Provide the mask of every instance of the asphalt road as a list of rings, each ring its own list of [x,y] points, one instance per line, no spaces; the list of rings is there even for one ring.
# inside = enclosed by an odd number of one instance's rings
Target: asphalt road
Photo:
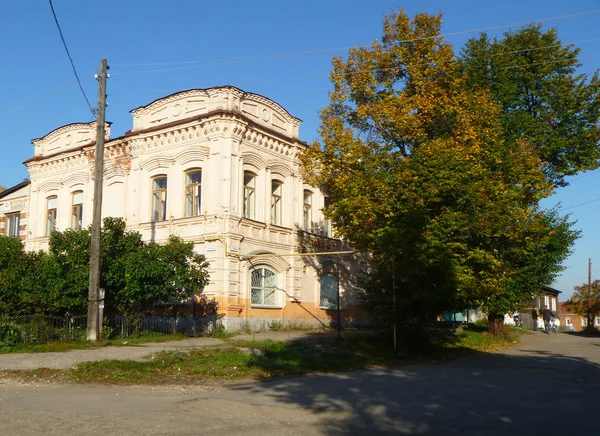
[[[278,379],[229,387],[218,384],[192,387],[117,387],[78,385],[22,385],[5,379],[0,385],[0,430],[5,435],[138,435],[184,435],[207,434],[238,435],[374,435],[378,434],[545,435],[595,433],[599,423],[596,417],[598,389],[600,385],[600,338],[581,338],[565,334],[551,335],[538,333],[525,337],[516,348],[502,353],[478,355],[440,365],[417,365],[394,369],[379,369],[343,374]]]

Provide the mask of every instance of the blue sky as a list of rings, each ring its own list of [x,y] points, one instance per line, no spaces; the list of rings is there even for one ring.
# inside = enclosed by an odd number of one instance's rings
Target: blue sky
[[[300,132],[303,140],[310,142],[318,137],[318,110],[327,105],[332,55],[345,55],[348,47],[368,44],[380,36],[383,13],[402,7],[410,14],[424,12],[444,14],[443,33],[449,33],[528,22],[600,9],[598,0],[540,0],[489,2],[478,0],[362,1],[330,0],[291,2],[266,0],[253,2],[230,0],[226,2],[129,0],[52,0],[85,91],[93,107],[97,105],[97,83],[93,78],[102,57],[107,57],[110,67],[107,119],[113,122],[112,137],[119,136],[132,127],[129,110],[179,90],[231,85],[272,98],[303,121]],[[0,50],[3,66],[0,87],[0,185],[13,186],[28,176],[22,162],[33,154],[32,141],[65,124],[92,121],[91,114],[75,80],[46,0],[23,0],[19,2],[5,2],[0,19]],[[571,178],[571,186],[561,189],[543,204],[549,207],[561,202],[565,214],[569,212],[583,233],[566,264],[567,269],[553,285],[569,296],[573,286],[587,281],[587,259],[597,257],[594,278],[600,278],[599,228],[595,217],[600,215],[600,201],[579,205],[599,198],[600,170]],[[600,13],[548,22],[544,25],[557,28],[563,41],[581,46],[582,73],[600,69],[600,41],[581,42],[599,38]],[[476,32],[447,37],[458,48]],[[490,35],[500,35],[504,30],[491,30]]]

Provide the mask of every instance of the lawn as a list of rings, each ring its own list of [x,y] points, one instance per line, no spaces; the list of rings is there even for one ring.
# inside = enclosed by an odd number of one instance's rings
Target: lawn
[[[432,364],[477,352],[493,352],[514,344],[523,330],[509,329],[510,337],[493,336],[482,329],[475,328],[454,333],[447,329],[435,330],[431,332],[429,344],[418,352],[395,352],[389,335],[377,334],[359,335],[339,340],[318,335],[286,342],[267,341],[237,341],[227,338],[224,345],[209,347],[187,352],[162,352],[152,355],[149,361],[141,362],[113,360],[81,363],[69,371],[51,371],[45,370],[11,373],[23,378],[52,379],[81,383],[138,384],[200,384],[209,380],[219,379],[224,380],[258,378],[326,372],[339,372],[378,367],[389,367],[412,363]]]

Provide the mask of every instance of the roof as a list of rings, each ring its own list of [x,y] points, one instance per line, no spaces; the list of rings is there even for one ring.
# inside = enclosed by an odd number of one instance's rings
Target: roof
[[[563,314],[575,314],[575,312],[574,311],[569,309],[567,305],[567,302],[560,302],[559,305],[560,313]]]
[[[22,182],[12,187],[8,188],[1,192],[0,193],[0,199],[5,197],[10,194],[17,191],[22,188],[27,186],[31,183],[29,179],[27,179]]]
[[[555,296],[558,297],[558,293],[559,294],[563,292],[549,286],[543,285],[540,289],[544,292]]]

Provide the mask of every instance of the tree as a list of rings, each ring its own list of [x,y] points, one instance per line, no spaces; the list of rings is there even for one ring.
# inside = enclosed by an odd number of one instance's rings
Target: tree
[[[172,236],[167,244],[145,243],[138,232],[126,230],[124,219],[104,218],[101,239],[102,260],[101,269],[101,286],[106,291],[104,313],[108,315],[116,313],[138,313],[149,309],[154,303],[172,298],[181,301],[200,293],[208,282],[208,264],[202,255],[196,254],[193,250],[193,243],[185,243],[179,238]],[[87,305],[89,270],[90,229],[76,231],[72,230],[52,233],[49,244],[49,258],[46,265],[49,297],[45,308],[52,313],[63,313],[68,310],[73,313],[85,312]]]
[[[401,11],[385,17],[383,41],[350,51],[346,61],[336,57],[333,62],[331,104],[321,112],[321,144],[315,143],[301,156],[306,180],[315,185],[322,185],[333,201],[326,213],[335,224],[337,232],[362,249],[373,253],[373,274],[365,281],[367,305],[381,313],[396,313],[397,320],[407,332],[443,311],[467,304],[478,304],[489,310],[491,318],[498,319],[517,299],[531,294],[531,289],[516,288],[525,263],[530,266],[529,275],[536,288],[560,268],[555,262],[547,261],[535,269],[536,259],[524,262],[523,257],[541,254],[546,247],[556,250],[546,260],[561,261],[568,254],[570,225],[538,207],[537,202],[551,193],[553,188],[542,171],[542,163],[534,148],[525,140],[516,140],[508,146],[503,140],[503,129],[499,120],[502,108],[490,99],[488,91],[468,86],[452,48],[440,35],[441,15],[418,14],[412,20]],[[395,290],[396,307],[390,304]]]
[[[600,280],[596,280],[591,283],[591,286],[584,284],[583,285],[574,287],[575,292],[567,302],[567,307],[576,313],[587,318],[587,329],[594,329],[594,318],[598,315],[600,315]]]
[[[600,165],[600,126],[597,122],[600,118],[600,78],[597,72],[591,75],[577,73],[579,48],[563,44],[554,28],[543,32],[541,24],[532,24],[516,30],[505,33],[503,39],[489,38],[485,33],[468,41],[461,54],[460,63],[469,87],[473,89],[489,89],[493,98],[502,108],[503,139],[510,145],[521,138],[534,146],[538,155],[545,164],[546,178],[557,186],[566,185],[565,177],[596,168]]]

